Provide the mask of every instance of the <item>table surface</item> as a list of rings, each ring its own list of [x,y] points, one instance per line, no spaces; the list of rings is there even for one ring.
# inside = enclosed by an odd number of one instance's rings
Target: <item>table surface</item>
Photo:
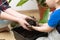
[[[8,32],[6,32],[0,33],[0,40],[16,40],[12,31]]]
[[[11,32],[4,32],[0,33],[0,40],[16,40],[13,32],[14,31],[9,31]],[[11,26],[9,24],[8,26],[10,29],[11,30]]]

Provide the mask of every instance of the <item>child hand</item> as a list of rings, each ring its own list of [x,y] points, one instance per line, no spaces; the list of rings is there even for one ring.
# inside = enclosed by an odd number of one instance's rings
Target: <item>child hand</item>
[[[31,27],[31,28],[38,31],[40,30],[40,27],[34,26]]]
[[[46,22],[45,24],[38,26],[32,26],[31,28],[37,31],[44,32],[49,32],[53,30],[55,28],[51,28]]]

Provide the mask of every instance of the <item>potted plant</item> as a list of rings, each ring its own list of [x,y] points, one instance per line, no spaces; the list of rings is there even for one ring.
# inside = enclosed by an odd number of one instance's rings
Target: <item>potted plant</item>
[[[45,3],[44,5],[44,1],[46,0],[36,0],[38,5],[40,16],[40,21],[43,17],[44,12],[47,8]]]
[[[36,0],[37,2],[40,14],[40,20],[44,19],[43,18],[44,13],[49,7],[46,5],[45,0]],[[52,11],[56,8],[51,8],[50,11]]]

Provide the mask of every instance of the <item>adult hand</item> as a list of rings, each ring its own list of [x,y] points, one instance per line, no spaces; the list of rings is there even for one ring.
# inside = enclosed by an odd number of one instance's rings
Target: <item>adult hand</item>
[[[29,22],[28,24],[25,19],[22,19],[18,20],[18,22],[20,25],[21,26],[25,29],[30,30],[27,26],[29,26]]]

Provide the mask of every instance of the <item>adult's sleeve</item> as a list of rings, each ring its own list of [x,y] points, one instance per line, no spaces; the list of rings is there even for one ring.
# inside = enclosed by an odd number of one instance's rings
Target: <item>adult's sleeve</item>
[[[9,3],[8,4],[7,0],[2,0],[2,4],[4,4],[0,7],[2,7],[2,11],[7,10],[5,9],[10,8]]]

